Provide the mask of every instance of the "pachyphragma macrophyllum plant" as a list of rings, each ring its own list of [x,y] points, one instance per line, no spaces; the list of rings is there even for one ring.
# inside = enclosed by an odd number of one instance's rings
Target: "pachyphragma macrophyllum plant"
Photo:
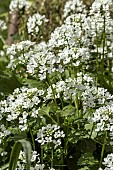
[[[64,20],[63,24],[52,32],[48,41],[42,41],[38,44],[35,40],[37,35],[41,30],[45,23],[50,21],[45,16],[38,13],[34,13],[26,20],[26,29],[24,30],[27,36],[26,36],[17,43],[13,44],[7,48],[6,53],[8,59],[8,63],[5,69],[16,75],[17,78],[21,85],[21,87],[15,88],[11,94],[4,94],[0,103],[0,129],[1,165],[8,163],[9,159],[8,152],[11,153],[11,147],[17,139],[28,139],[32,146],[32,154],[30,170],[46,169],[57,170],[91,170],[102,170],[111,170],[113,166],[113,160],[112,156],[113,150],[113,145],[112,141],[113,137],[113,95],[112,88],[113,84],[112,69],[113,41],[113,22],[111,9],[113,4],[112,0],[95,0],[89,8],[81,0],[71,0],[66,2],[63,16]],[[26,167],[25,152],[21,151],[19,157],[16,169],[24,170]],[[10,10],[17,9],[21,10],[22,1],[18,1],[17,5],[14,6],[13,1],[11,1]],[[27,2],[24,6],[28,11]],[[34,37],[34,41],[32,43],[32,36]],[[42,38],[43,34],[39,36]]]

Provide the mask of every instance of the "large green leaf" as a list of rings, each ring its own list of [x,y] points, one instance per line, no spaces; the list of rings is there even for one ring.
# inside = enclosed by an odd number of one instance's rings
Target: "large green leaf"
[[[31,169],[30,168],[31,160],[31,151],[32,151],[30,143],[26,140],[24,139],[20,140],[19,140],[16,142],[15,143],[12,149],[12,150],[9,163],[9,170],[15,170],[17,165],[18,158],[20,153],[20,149],[21,151],[22,147],[25,153],[27,166],[27,170]]]
[[[0,92],[3,92],[4,94],[8,94],[13,92],[14,89],[21,86],[21,84],[18,80],[16,76],[14,74],[10,74],[9,72],[9,74],[2,71],[0,71]]]

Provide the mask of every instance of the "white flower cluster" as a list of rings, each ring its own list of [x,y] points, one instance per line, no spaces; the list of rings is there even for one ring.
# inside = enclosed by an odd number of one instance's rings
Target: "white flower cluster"
[[[46,58],[44,58],[48,51],[47,48],[47,44],[45,42],[41,42],[41,43],[35,46],[34,52],[36,52],[32,55],[33,56],[29,58],[28,63],[26,63],[27,70],[27,74],[28,73],[32,75],[36,75],[35,74],[37,75],[37,70],[41,69],[40,70],[40,72],[43,73],[43,72],[46,60],[44,59]],[[44,79],[45,77],[45,76],[44,74],[44,78],[41,79]],[[43,75],[41,76],[43,77]],[[25,63],[24,64],[25,66]],[[45,71],[44,73],[45,74]]]
[[[100,131],[107,131],[112,132],[113,130],[113,105],[111,105],[113,104],[101,107],[94,112],[93,115],[92,121],[96,123],[96,127],[95,131],[99,132]]]
[[[32,151],[31,165],[30,170],[43,170],[45,166],[43,165],[45,164],[40,164],[40,161],[39,154],[37,154],[37,151]],[[17,163],[17,167],[16,170],[24,170],[26,165],[26,163],[25,152],[21,151],[20,150],[19,159]],[[33,165],[35,161],[36,163],[35,167],[33,167],[32,163]]]
[[[0,143],[1,145],[2,141],[4,138],[5,137],[11,134],[12,133],[8,130],[6,128],[4,124],[0,125]]]
[[[113,153],[109,154],[108,154],[106,158],[104,158],[104,162],[102,164],[106,167],[104,169],[100,168],[98,169],[101,170],[113,170]]]
[[[37,108],[41,100],[40,97],[43,96],[44,92],[43,90],[38,90],[37,88],[33,88],[21,87],[23,88],[18,89],[20,88],[15,89],[13,93],[8,96],[6,100],[2,100],[1,99],[0,104],[1,120],[4,115],[5,115],[7,121],[9,122],[13,121],[17,119],[19,119],[19,128],[22,132],[23,131],[27,129],[27,119],[28,115],[29,115],[34,118],[36,118],[38,116],[38,112],[40,109],[40,107]]]
[[[48,22],[48,19],[46,19],[45,15],[40,15],[39,13],[35,13],[34,15],[29,17],[27,23],[28,34],[35,35],[37,35],[39,32],[41,28],[41,25],[42,27],[44,23]]]
[[[0,19],[0,30],[3,31],[7,29],[6,23],[4,22],[5,21]]]
[[[26,57],[26,62],[28,59],[27,68],[27,72],[31,74],[33,74],[35,73],[35,69],[39,69],[39,73],[38,74],[41,80],[46,78],[46,72],[48,72],[50,74],[56,71],[61,73],[64,72],[65,66],[71,64],[74,66],[78,66],[80,63],[85,61],[89,59],[90,57],[90,53],[88,47],[81,47],[80,44],[80,38],[82,42],[82,44],[86,44],[86,42],[85,38],[81,39],[82,32],[80,24],[78,21],[80,21],[81,16],[78,15],[76,19],[76,22],[72,21],[74,22],[72,23],[76,23],[76,28],[75,25],[71,25],[70,20],[73,18],[70,18],[66,20],[66,24],[56,29],[55,30],[51,35],[51,37],[49,41],[45,50],[40,53],[40,49],[39,52],[38,49],[39,44],[37,47],[36,53],[31,55],[32,52],[32,49],[30,53],[30,50],[29,53],[30,55],[24,55],[27,56],[32,56],[30,57]],[[22,61],[25,65],[25,62],[22,57],[18,57],[19,62],[15,61],[18,59],[14,59],[13,52],[10,57],[11,58],[9,66],[10,67],[13,69],[15,69],[17,65],[22,63]],[[58,50],[58,55],[54,54],[54,47],[65,46],[61,49],[63,50]],[[78,27],[80,31],[78,33]],[[37,53],[37,51],[38,52],[38,56]],[[68,26],[68,30],[67,28]],[[84,41],[85,39],[85,43]]]
[[[107,105],[112,101],[113,97],[113,95],[112,95],[107,91],[108,90],[101,87],[91,86],[93,87],[87,86],[86,87],[86,88],[84,92],[83,92],[81,96],[82,96],[81,99],[83,103],[82,102],[83,106],[83,112],[87,112],[85,111],[89,108],[93,108],[105,105]]]
[[[30,50],[30,49],[35,43],[36,42],[32,42],[28,40],[24,41],[22,41],[16,44],[12,44],[9,48],[8,46],[7,53],[7,54],[11,54],[14,55],[19,52],[21,51],[25,52],[24,51]]]
[[[50,40],[46,43],[41,43],[35,46],[35,50],[34,51],[30,48],[28,53],[24,55],[24,57],[20,55],[18,58],[14,57],[13,52],[10,56],[10,62],[8,66],[14,70],[16,70],[20,64],[24,64],[25,70],[27,74],[31,74],[33,76],[37,76],[42,80],[46,78],[46,73],[50,74],[54,73],[58,73],[60,74],[64,72],[67,67],[77,67],[84,63],[87,64],[86,70],[88,66],[88,61],[94,57],[95,53],[99,60],[103,57],[113,57],[113,28],[112,30],[113,25],[113,21],[111,17],[110,13],[107,8],[111,5],[111,0],[106,7],[107,0],[105,2],[101,1],[97,2],[93,2],[93,3],[88,13],[86,12],[82,13],[82,6],[85,12],[85,6],[80,4],[83,2],[77,0],[73,0],[66,3],[69,7],[75,10],[75,14],[72,14],[65,19],[64,24],[60,27],[56,28],[52,34],[51,33]],[[41,16],[37,13],[30,17],[28,24],[29,33],[32,33],[32,31],[35,27],[35,24],[39,25],[43,22],[41,19],[45,20],[44,16]],[[101,5],[104,10],[104,14],[100,10]],[[104,41],[105,42],[104,51],[103,49]],[[102,42],[102,36],[105,39]],[[105,38],[103,33],[105,30]],[[92,49],[92,44],[95,49]],[[20,71],[22,69],[19,67]],[[69,4],[73,4],[72,6]],[[38,27],[37,30],[38,32]]]
[[[41,43],[36,46],[33,54],[31,54],[32,52],[32,48],[29,52],[29,53],[31,57],[26,57],[28,61],[28,62],[25,63],[24,59],[21,57],[16,58],[11,54],[10,58],[11,58],[10,62],[8,66],[14,70],[15,70],[19,64],[23,62],[24,66],[27,65],[27,69],[26,72],[32,75],[37,74],[38,74],[39,77],[41,81],[42,80],[46,78],[46,73],[51,74],[55,72],[62,73],[64,72],[65,68],[70,66],[77,67],[82,63],[86,62],[90,57],[90,49],[85,45],[88,44],[88,43],[84,37],[82,36],[82,32],[81,23],[82,25],[81,17],[80,15],[76,15],[75,22],[73,20],[73,25],[71,22],[71,18],[66,20],[66,23],[64,24],[60,27],[55,29],[55,30],[51,35],[51,37],[47,44],[45,43]],[[58,50],[57,49],[55,53],[55,48],[59,49]],[[28,56],[28,53],[27,55],[24,56]],[[80,23],[78,22],[81,21]]]
[[[102,59],[102,55],[104,55],[104,57],[112,57],[113,53],[113,44],[112,40],[113,36],[113,19],[111,18],[110,9],[110,5],[113,5],[113,4],[112,0],[111,0],[108,2],[107,0],[105,1],[101,0],[103,1],[94,1],[94,2],[91,7],[89,15],[83,25],[84,25],[85,30],[86,34],[90,37],[91,43],[94,45],[95,49],[90,51],[93,52],[98,52]],[[103,37],[103,38],[106,43],[105,47],[103,52],[103,43],[102,39],[103,33],[105,33],[105,37]],[[97,44],[98,42],[98,46],[97,48]]]
[[[82,83],[82,77],[81,80],[79,76],[78,80],[75,78],[73,79],[70,77],[64,81],[63,80],[59,81],[55,84],[52,85],[52,86],[55,91],[55,98],[56,98],[60,98],[61,94],[64,100],[69,100],[73,99],[74,102],[75,100],[76,95],[79,91],[83,91],[85,90],[85,86]],[[51,86],[47,89],[47,94],[45,98],[43,99],[47,100],[52,99],[54,98],[53,95],[52,89]]]
[[[47,43],[43,42],[39,44],[29,41],[23,41],[19,43],[11,45],[7,50],[7,54],[10,58],[10,62],[7,67],[22,74],[23,72],[32,76],[37,77],[41,80],[48,79],[48,84],[53,83],[51,77],[54,76],[55,80],[53,84],[44,90],[39,90],[36,88],[30,88],[24,87],[15,89],[13,93],[9,95],[5,100],[0,100],[0,121],[5,117],[8,124],[13,123],[17,121],[19,130],[24,131],[28,128],[28,119],[37,119],[42,103],[46,104],[49,100],[60,99],[68,103],[74,103],[76,106],[76,99],[80,100],[81,107],[79,110],[83,111],[84,115],[88,113],[93,113],[93,118],[88,118],[95,123],[96,127],[95,131],[99,132],[102,131],[109,131],[113,137],[113,106],[112,102],[113,96],[105,89],[97,85],[93,77],[89,74],[84,74],[85,70],[82,72],[78,72],[78,70],[82,70],[88,63],[93,58],[97,57],[97,60],[107,57],[113,57],[113,21],[110,14],[109,7],[113,4],[112,0],[95,0],[90,8],[88,12],[87,11],[81,0],[70,0],[65,4],[64,15],[65,19],[63,25],[55,29]],[[58,125],[47,124],[38,130],[37,137],[35,140],[43,146],[49,146],[56,148],[61,145],[61,138],[65,138],[65,135]],[[49,20],[37,13],[32,16],[30,16],[27,23],[28,33],[34,36],[39,34],[41,26]],[[27,0],[12,0],[10,6],[11,11],[22,9],[23,7],[28,8],[29,4]],[[104,160],[105,170],[113,170],[113,154],[109,154]],[[0,127],[0,144],[3,138],[11,134],[11,132],[3,123]],[[19,158],[24,164],[18,164],[18,169],[25,170],[25,156],[22,151]],[[31,167],[30,170],[44,169],[44,166],[37,162],[35,167]],[[38,160],[38,154],[34,150],[31,161],[33,162]],[[57,77],[55,77],[53,73],[56,73]],[[42,120],[46,121],[45,116]],[[49,83],[49,78],[51,79]],[[24,67],[24,71],[22,71]]]
[[[45,166],[44,164],[36,164],[35,167],[30,167],[30,170],[43,170]]]
[[[59,81],[55,84],[52,84],[52,88],[51,86],[47,88],[47,93],[44,99],[46,101],[50,99],[54,99],[53,92],[54,89],[55,97],[56,98],[63,98],[63,100],[67,101],[72,100],[72,102],[75,102],[76,96],[78,95],[80,101],[81,99],[82,105],[83,113],[85,113],[89,110],[87,109],[93,109],[100,106],[107,105],[112,101],[113,97],[107,90],[101,87],[96,87],[95,83],[94,78],[87,74],[82,75],[81,71],[80,73],[77,73],[77,78],[72,78],[70,77],[64,81],[63,80]]]
[[[61,145],[61,138],[64,138],[65,136],[64,132],[60,130],[60,126],[58,126],[54,124],[55,125],[48,124],[48,125],[44,127],[43,126],[41,130],[40,128],[37,134],[37,138],[35,140],[42,145],[49,144],[51,143],[54,144],[55,149],[56,148]]]
[[[19,10],[23,10],[21,9],[25,8],[25,10],[29,9],[30,5],[30,1],[28,0],[11,0],[11,2],[9,6],[10,12],[16,11]]]
[[[43,65],[44,61],[44,57],[42,56],[45,56],[47,52],[47,46],[45,42],[41,42],[40,44],[36,45],[35,42],[33,42],[26,40],[28,41],[23,41],[16,44],[12,44],[7,50],[7,55],[9,56],[10,60],[10,61],[7,67],[10,68],[15,71],[16,70],[17,72],[21,72],[22,70],[22,65],[24,68],[24,74],[25,72],[25,71],[30,74],[32,75],[36,74],[39,67],[40,66],[41,68],[39,69],[43,69],[42,68],[40,65]]]
[[[100,12],[104,11],[105,13],[109,13],[109,9],[110,5],[112,5],[113,4],[112,0],[95,0],[92,5],[91,8],[92,13],[98,12],[102,11]],[[101,10],[100,11],[100,9],[101,9]]]
[[[31,58],[33,54],[33,50],[32,49],[35,44],[35,43],[28,40],[24,41],[23,41],[16,44],[12,44],[7,50],[7,54],[10,58],[10,62],[7,67],[10,68],[12,68],[12,70],[15,70],[20,63],[20,65],[24,65],[24,63],[26,63],[29,59],[30,58]]]
[[[86,7],[81,0],[69,0],[71,1],[67,1],[64,8],[64,17],[65,17],[73,13],[86,13],[86,8],[85,10]]]

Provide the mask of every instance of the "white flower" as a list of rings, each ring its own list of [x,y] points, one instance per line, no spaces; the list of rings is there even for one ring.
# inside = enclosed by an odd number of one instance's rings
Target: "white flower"
[[[107,131],[112,132],[112,127],[113,129],[112,123],[113,125],[112,121],[113,123],[113,115],[112,117],[113,113],[113,105],[109,105],[101,107],[100,108],[96,110],[93,114],[94,115],[92,119],[92,121],[96,123],[96,130],[97,132],[102,131]]]
[[[113,153],[109,154],[108,154],[106,158],[104,158],[104,162],[102,164],[106,167],[102,170],[113,170]],[[100,168],[100,170],[101,170],[101,169]]]
[[[36,165],[35,169],[38,170],[43,170],[45,166],[44,164],[36,164]]]
[[[28,32],[28,33],[33,35],[37,35],[40,30],[40,26],[44,23],[49,21],[45,18],[45,15],[40,15],[39,13],[35,13],[34,15],[29,17],[28,20],[27,24]]]
[[[39,97],[43,96],[44,92],[43,90],[39,90],[36,88],[28,88],[24,86],[23,87],[19,89],[20,88],[15,89],[13,93],[8,96],[6,100],[1,100],[0,103],[0,110],[1,114],[5,114],[7,122],[11,122],[17,119],[19,120],[19,129],[23,131],[27,129],[28,125],[27,124],[28,115],[34,118],[37,118],[38,116],[38,112],[40,109],[39,105],[41,101],[39,98]],[[34,108],[37,107],[38,105],[38,108]],[[2,117],[1,118],[2,120]]]
[[[7,154],[6,150],[5,152],[4,150],[2,153],[1,151],[1,156],[6,156]]]
[[[33,151],[32,154],[31,162],[34,162],[39,155],[38,153],[37,155],[37,151]]]
[[[83,2],[79,0],[69,0],[71,1],[67,1],[64,8],[64,15],[65,17],[69,15],[70,13],[74,13],[76,11],[78,13],[83,12],[81,13],[86,13],[85,6],[84,4],[83,6]]]
[[[9,8],[11,12],[17,10],[21,10],[25,7],[26,10],[29,9],[30,5],[30,1],[28,0],[11,0],[11,2],[9,6]]]
[[[38,130],[40,131],[37,133],[37,138],[34,140],[38,141],[41,145],[52,143],[56,146],[53,147],[57,148],[60,144],[61,146],[61,138],[64,137],[65,137],[65,135],[63,131],[60,131],[60,126],[48,124],[46,127],[41,127],[43,128]]]
[[[5,30],[7,29],[6,23],[2,20],[0,18],[0,30],[4,31]]]

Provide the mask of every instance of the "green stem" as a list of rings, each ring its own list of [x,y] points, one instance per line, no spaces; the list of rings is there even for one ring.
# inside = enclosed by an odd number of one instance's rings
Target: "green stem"
[[[31,137],[33,149],[35,152],[35,142],[32,131],[29,125],[28,123],[28,125]],[[36,159],[34,162],[34,167],[36,164]]]
[[[74,78],[77,78],[77,70],[75,66],[74,67]]]
[[[72,68],[68,67],[69,73],[69,77],[71,77],[71,69]]]
[[[109,80],[108,81],[109,85],[111,85],[110,76],[111,67],[110,66],[110,62],[111,61],[107,60],[107,68]]]
[[[5,44],[6,46],[6,43],[3,37],[2,36],[1,34],[0,37],[0,38],[4,46]]]
[[[52,147],[51,154],[51,168],[53,168],[53,149]]]
[[[99,169],[101,167],[104,154],[106,142],[107,136],[107,130],[105,133],[103,146],[102,148],[100,161],[99,165]]]
[[[90,135],[88,136],[91,138],[94,128],[94,122],[93,124]]]
[[[76,110],[76,114],[78,117],[79,119],[79,103],[78,96],[78,92],[76,95],[75,104]]]
[[[106,37],[105,30],[105,15],[104,18],[104,25],[103,38],[103,52],[102,56],[103,54],[102,59],[102,74],[104,74],[104,64],[105,52],[105,41]]]
[[[75,105],[76,111],[75,114],[76,112],[75,118],[77,114],[78,119],[80,117],[79,112],[79,106],[78,93],[76,94]],[[80,129],[80,125],[78,121],[78,129]]]
[[[96,88],[98,85],[98,73],[99,67],[99,63],[98,58],[99,60],[98,56],[99,57],[98,45],[98,41],[97,43],[96,46],[97,50],[96,63],[96,74],[97,72],[96,81]],[[96,30],[96,39],[98,40],[98,34],[96,25],[95,24]]]
[[[100,142],[94,139],[92,139],[93,141],[101,145],[101,146],[104,145]]]
[[[61,104],[62,106],[62,110],[64,108],[63,101],[61,97],[60,98]]]
[[[63,168],[64,162],[64,153],[62,149],[60,149],[61,155],[61,170],[65,169]]]
[[[64,153],[65,155],[64,156],[66,159],[68,152],[68,142],[69,130],[69,126],[68,121],[67,119],[67,123],[63,123],[66,124],[65,129],[66,127],[65,133],[66,135],[64,139],[65,140]],[[65,121],[66,121],[66,120],[65,119]]]
[[[43,164],[43,146],[41,146],[41,164]]]
[[[55,91],[53,87],[49,77],[48,74],[49,73],[46,73],[46,77],[48,82],[51,87],[53,95],[54,101],[56,106],[56,110],[58,110],[58,107],[55,95]],[[56,113],[57,119],[58,125],[59,123],[59,115],[57,114]]]
[[[50,84],[52,91],[54,99],[54,101],[57,109],[57,102],[55,97],[55,93],[52,85],[50,82]]]
[[[25,40],[29,37],[27,37],[26,24],[26,20],[27,22],[26,17],[23,17],[23,15],[20,11],[20,16],[22,24],[21,22],[21,33],[20,33],[22,36],[24,41]]]
[[[54,90],[52,84],[50,82],[50,84],[52,91],[54,99],[54,101],[56,106],[56,110],[58,110],[58,107],[56,99]],[[58,124],[59,124],[59,117],[58,112],[56,115]]]
[[[51,82],[49,78],[48,73],[46,73],[46,75],[48,82],[51,87],[53,95],[54,101],[57,109],[58,105],[57,107],[57,102],[55,96],[55,92]]]
[[[55,124],[59,124],[48,114],[47,115]]]
[[[29,128],[32,141],[33,149],[35,152],[35,143],[33,135],[31,128]]]
[[[68,147],[67,149],[68,145],[68,139],[66,140],[65,149],[65,158],[67,156],[68,152]]]

